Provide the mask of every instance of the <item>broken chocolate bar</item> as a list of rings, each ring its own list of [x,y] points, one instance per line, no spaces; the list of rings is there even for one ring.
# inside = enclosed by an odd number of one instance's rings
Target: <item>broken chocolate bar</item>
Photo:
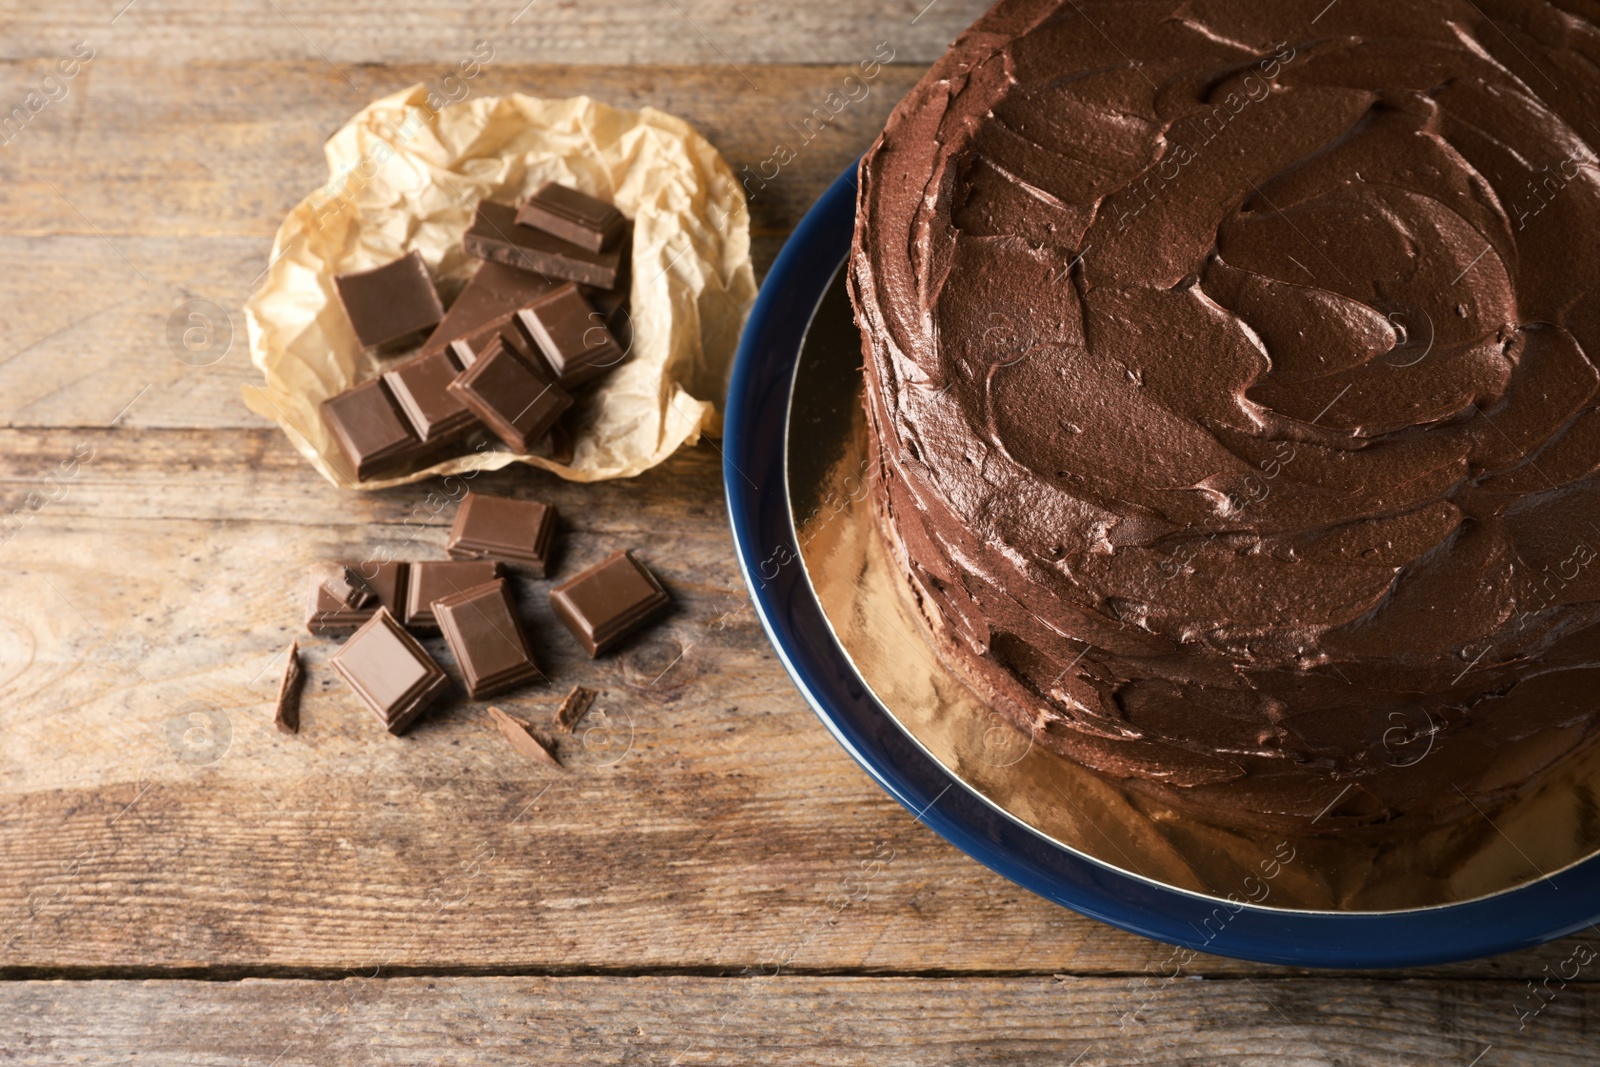
[[[518,224],[535,228],[592,252],[600,252],[612,246],[623,234],[628,221],[615,206],[571,188],[554,183],[547,183],[520,206],[515,217]]]
[[[670,599],[656,578],[627,551],[619,551],[552,589],[549,594],[552,609],[593,658],[608,650],[668,606]]]
[[[394,349],[415,340],[439,324],[444,314],[443,307],[426,265],[419,253],[413,251],[400,258],[370,270],[334,276],[334,283],[341,303],[358,340],[364,348]]]
[[[497,558],[526,563],[541,577],[547,576],[549,555],[556,519],[556,509],[536,501],[490,496],[469,492],[458,509],[446,546],[448,554],[455,559]]]
[[[534,731],[531,724],[517,717],[510,715],[497,707],[492,706],[486,710],[490,718],[513,749],[528,757],[560,767],[561,763],[557,755],[554,740],[546,738]]]
[[[497,336],[478,354],[478,358],[450,384],[449,391],[471,410],[513,451],[526,454],[551,428],[564,412],[572,406],[572,400],[561,388],[520,357]]]
[[[398,616],[403,615],[408,565],[404,562],[369,562],[320,564],[311,569],[306,621],[307,629],[316,635],[352,631],[369,620],[382,605]],[[359,581],[371,597],[361,604],[352,605],[330,588],[330,584]]]
[[[501,576],[501,566],[495,561],[423,561],[410,563],[406,609],[403,615],[405,626],[423,632],[435,632],[438,628],[432,609],[432,602],[490,582]]]
[[[463,250],[469,255],[501,263],[553,279],[563,279],[587,284],[602,289],[613,289],[617,284],[624,256],[630,250],[627,240],[607,252],[593,252],[527,226],[520,226],[515,222],[516,208],[484,200],[479,203],[473,224],[463,237]]]
[[[401,734],[449,684],[448,678],[437,663],[385,608],[380,607],[374,617],[357,630],[328,661],[390,733]]]
[[[345,608],[358,609],[365,607],[375,599],[375,595],[352,566],[347,564],[331,567],[322,582],[323,586],[338,604]]]
[[[519,331],[538,348],[546,363],[555,372],[559,386],[570,391],[621,363],[627,355],[608,329],[605,317],[587,302],[573,285],[566,285],[517,312],[514,321]]]
[[[362,480],[394,467],[419,453],[421,442],[393,401],[383,380],[379,378],[361,384],[323,402],[321,408],[322,417],[357,479]]]
[[[512,602],[507,582],[502,578],[432,602],[434,617],[462,671],[469,697],[477,699],[528,681],[543,678],[533,659]]]
[[[563,284],[560,280],[492,261],[483,261],[474,275],[467,282],[420,351],[422,355],[443,350],[450,342],[483,335],[485,330],[507,324],[514,312]]]
[[[420,440],[430,446],[459,438],[480,424],[478,418],[455,396],[447,388],[465,366],[458,363],[460,343],[456,341],[441,351],[418,356],[385,373],[382,378]]]

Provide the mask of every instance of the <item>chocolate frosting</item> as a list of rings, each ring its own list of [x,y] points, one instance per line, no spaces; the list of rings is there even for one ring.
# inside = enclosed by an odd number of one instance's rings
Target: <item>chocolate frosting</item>
[[[862,164],[850,284],[863,336],[879,512],[947,662],[1023,730],[1092,767],[1231,810],[1320,825],[1379,822],[1514,788],[1589,736],[1600,686],[1600,372],[1600,305],[1591,255],[1600,236],[1600,5],[1478,0],[1342,0],[1321,12],[1267,1],[1006,0],[972,26],[899,106]]]

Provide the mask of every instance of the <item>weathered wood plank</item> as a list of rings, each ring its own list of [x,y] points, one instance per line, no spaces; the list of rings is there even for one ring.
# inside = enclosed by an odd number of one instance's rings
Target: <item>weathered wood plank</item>
[[[151,387],[123,417],[127,426],[186,427],[262,426],[239,402],[239,386],[258,377],[248,362],[241,309],[267,262],[273,233],[291,206],[328,179],[321,142],[364,103],[407,85],[438,80],[443,66],[355,68],[356,91],[312,63],[201,63],[185,67],[109,59],[95,61],[69,96],[41,112],[0,153],[0,262],[15,265],[0,296],[0,426],[94,426],[114,418],[146,385]],[[684,116],[723,151],[738,174],[748,166],[757,268],[763,271],[790,229],[822,190],[872,141],[891,107],[921,72],[918,67],[884,67],[860,100],[847,106],[802,145],[803,121],[853,67],[764,68],[759,93],[727,69],[490,66],[470,87],[476,95],[524,91],[563,96],[587,93],[624,107],[657,106]],[[178,359],[167,341],[167,320],[183,301],[207,299],[228,313],[233,346],[217,364],[198,368]],[[40,64],[0,65],[0,101],[21,93],[45,69]],[[781,140],[796,147],[797,156],[764,183],[761,166]]]
[[[536,582],[518,583],[551,682],[499,702],[533,720],[548,716],[570,683],[599,687],[610,728],[568,742],[573,769],[555,773],[517,759],[482,718],[482,705],[455,700],[403,740],[385,737],[326,668],[329,641],[306,639],[309,680],[298,738],[272,729],[275,658],[299,626],[302,570],[312,561],[386,546],[400,556],[440,559],[450,508],[434,513],[425,485],[376,494],[334,493],[308,472],[275,431],[0,431],[0,521],[20,507],[30,516],[1,547],[7,609],[0,621],[0,967],[7,973],[338,973],[348,968],[570,971],[641,968],[739,969],[788,956],[791,970],[1142,973],[1160,968],[1169,951],[1043,903],[959,855],[880,793],[811,716],[747,609],[726,529],[716,452],[701,446],[636,480],[576,487],[531,470],[481,475],[482,489],[538,494],[565,517],[563,573],[623,544],[639,547],[679,602],[676,614],[615,657],[589,662],[556,627]],[[1431,972],[1535,977],[1570,951],[1559,946]],[[1188,974],[1263,974],[1267,968],[1208,958],[1189,965]],[[75,449],[82,458],[70,480],[47,477]],[[58,497],[27,513],[26,492]],[[230,741],[206,748],[225,723]]]
[[[755,978],[638,977],[634,978],[450,978],[222,983],[32,982],[0,984],[0,1038],[10,1062],[24,1065],[75,1062],[204,1065],[438,1064],[459,1067],[517,1062],[608,1064],[1004,1065],[1288,1065],[1502,1067],[1513,1064],[1572,1065],[1594,1063],[1589,1027],[1600,1004],[1600,984],[1569,984],[1519,1029],[1518,1007],[1525,990],[1501,981],[1232,980],[1178,983],[1151,997],[1129,979],[1041,979]]]
[[[403,0],[320,5],[304,0],[219,7],[196,0],[77,0],[57,5],[6,4],[7,33],[0,45],[6,58],[66,55],[75,41],[88,40],[105,55],[166,61],[315,59],[354,78],[352,67],[377,63],[447,62],[470,53],[476,41],[490,41],[499,53],[529,63],[586,62],[604,64],[677,63],[737,67],[759,84],[758,64],[849,62],[881,40],[893,40],[907,61],[929,63],[990,5],[986,0],[893,0],[889,3],[859,4],[841,0],[803,4],[755,4],[738,0],[614,0],[582,4],[544,0],[503,0],[493,4],[453,5],[441,0]]]

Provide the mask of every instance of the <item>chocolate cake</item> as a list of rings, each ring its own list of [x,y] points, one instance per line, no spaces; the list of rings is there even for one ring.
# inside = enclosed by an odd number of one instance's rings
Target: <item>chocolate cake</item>
[[[962,35],[900,105],[863,161],[849,283],[863,337],[875,505],[895,555],[946,665],[1035,742],[1141,789],[1247,821],[1321,829],[1443,817],[1508,796],[1590,738],[1600,706],[1600,372],[1599,243],[1600,6],[1585,0],[1341,0],[1325,7],[1252,0],[1004,0]]]

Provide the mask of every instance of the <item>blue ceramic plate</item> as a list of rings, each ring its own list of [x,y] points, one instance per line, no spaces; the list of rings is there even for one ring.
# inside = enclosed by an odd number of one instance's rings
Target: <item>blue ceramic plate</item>
[[[730,383],[725,430],[725,487],[736,548],[755,608],[779,656],[816,713],[841,744],[882,787],[926,825],[973,858],[1040,896],[1116,927],[1187,948],[1269,963],[1325,967],[1380,968],[1449,962],[1527,947],[1583,929],[1600,917],[1600,857],[1522,887],[1461,904],[1397,912],[1337,913],[1219,906],[1218,901],[1135,877],[1050,841],[985,802],[920,748],[875,699],[832,634],[798,558],[786,479],[786,430],[795,370],[811,320],[848,252],[853,226],[856,188],[854,166],[832,185],[799,224],[766,277],[744,332]]]

